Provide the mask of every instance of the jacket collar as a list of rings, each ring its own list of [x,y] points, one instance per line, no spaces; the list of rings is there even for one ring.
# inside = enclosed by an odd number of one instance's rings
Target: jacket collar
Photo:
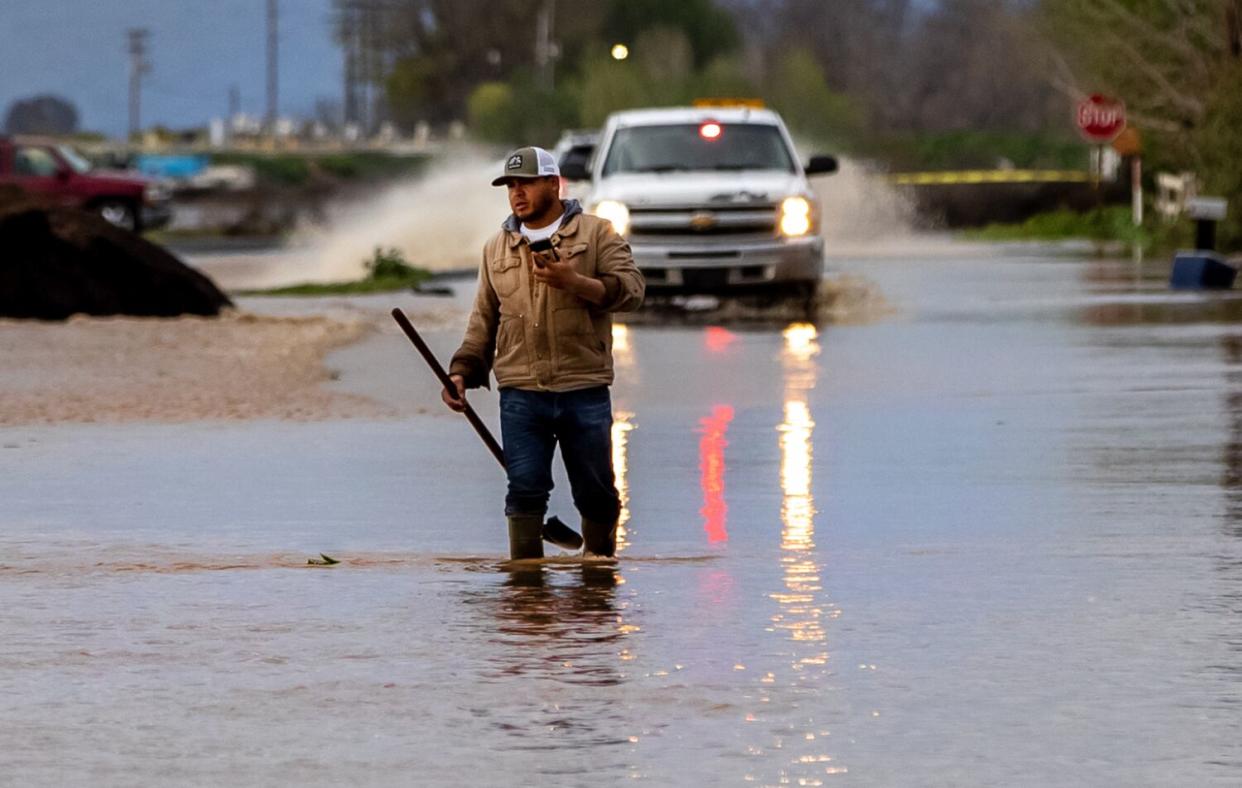
[[[569,235],[576,231],[579,215],[584,212],[579,201],[575,199],[569,200],[562,200],[563,212],[560,226],[554,235],[559,236]],[[516,246],[521,242],[520,223],[516,216],[510,214],[502,224],[502,229],[508,233],[508,244],[511,248]]]

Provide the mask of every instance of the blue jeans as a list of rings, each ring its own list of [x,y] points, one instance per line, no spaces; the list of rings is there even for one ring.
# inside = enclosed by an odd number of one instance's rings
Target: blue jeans
[[[608,386],[600,386],[569,392],[545,392],[507,388],[500,391],[501,428],[508,480],[505,515],[544,515],[553,486],[552,465],[554,450],[559,441],[575,505],[583,517],[602,524],[614,524],[620,512],[620,503],[612,467],[611,444],[612,412]]]

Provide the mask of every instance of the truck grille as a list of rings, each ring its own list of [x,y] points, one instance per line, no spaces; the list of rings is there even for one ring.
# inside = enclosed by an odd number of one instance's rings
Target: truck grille
[[[635,208],[630,210],[632,240],[639,241],[646,238],[654,242],[671,243],[711,239],[712,243],[742,242],[771,238],[776,232],[778,208],[774,205],[752,205],[742,206]]]

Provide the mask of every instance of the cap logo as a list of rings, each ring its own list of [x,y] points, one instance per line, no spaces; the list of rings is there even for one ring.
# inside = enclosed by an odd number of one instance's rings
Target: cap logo
[[[523,158],[521,154],[513,154],[508,160],[506,164],[506,170],[514,170],[521,169],[523,165]]]

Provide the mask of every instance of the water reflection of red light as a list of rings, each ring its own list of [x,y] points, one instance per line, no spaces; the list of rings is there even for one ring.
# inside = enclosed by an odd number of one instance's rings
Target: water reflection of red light
[[[711,326],[706,329],[705,338],[705,345],[710,352],[718,353],[726,350],[737,338],[735,334],[722,327],[715,326]]]
[[[728,540],[726,524],[727,516],[727,505],[724,498],[726,468],[724,454],[727,445],[726,432],[734,414],[734,409],[728,405],[716,405],[710,415],[700,420],[703,435],[699,445],[701,480],[704,502],[700,513],[704,518],[704,529],[708,536],[709,543],[720,543]]]
[[[701,602],[710,604],[710,608],[704,609],[700,608],[702,612],[706,613],[712,608],[718,608],[723,605],[731,606],[734,596],[734,578],[727,570],[716,569],[708,571],[699,572],[698,593]]]

